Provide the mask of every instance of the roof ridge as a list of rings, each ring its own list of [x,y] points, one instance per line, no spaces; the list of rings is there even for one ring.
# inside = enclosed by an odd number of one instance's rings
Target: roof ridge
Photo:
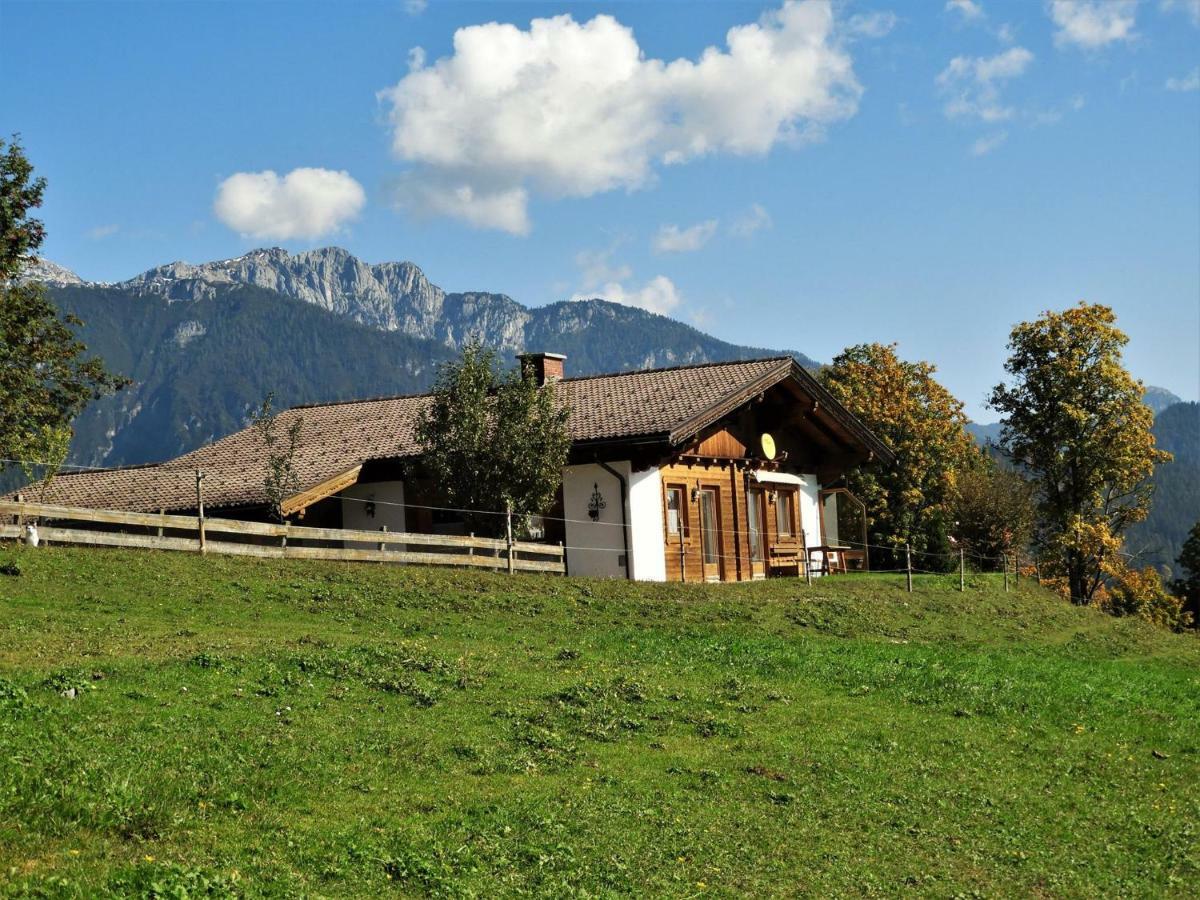
[[[642,375],[690,369],[700,369],[721,366],[740,365],[765,362],[781,362],[785,360],[795,360],[791,355],[781,355],[730,360],[714,361],[673,366],[668,366],[645,369],[625,370],[564,378],[558,383],[569,382],[575,382],[603,378]]]
[[[560,379],[557,383],[578,382],[597,379],[652,374],[674,371],[766,362],[779,362],[795,359],[791,355],[782,355],[744,359],[716,361],[643,369],[625,370],[572,377]],[[400,400],[417,399],[432,396],[432,392],[389,395],[300,404],[287,408],[291,410],[309,409]]]

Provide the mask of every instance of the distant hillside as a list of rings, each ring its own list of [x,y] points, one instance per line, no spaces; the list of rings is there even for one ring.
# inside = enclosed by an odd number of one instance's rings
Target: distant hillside
[[[1126,543],[1128,549],[1169,575],[1176,576],[1176,561],[1189,530],[1200,517],[1200,404],[1180,402],[1166,408],[1155,419],[1154,432],[1158,446],[1174,454],[1174,461],[1158,468],[1154,477],[1155,491],[1150,514],[1147,519],[1131,528]]]
[[[375,395],[420,392],[430,385],[437,364],[450,358],[454,352],[440,343],[370,328],[312,306],[255,287],[225,286],[206,298],[183,303],[132,295],[123,289],[81,286],[52,289],[53,300],[63,312],[73,313],[86,322],[81,335],[90,352],[104,358],[111,369],[132,378],[136,384],[93,405],[77,419],[73,463],[115,465],[155,461],[175,456],[244,426],[250,413],[273,390],[277,406]]]

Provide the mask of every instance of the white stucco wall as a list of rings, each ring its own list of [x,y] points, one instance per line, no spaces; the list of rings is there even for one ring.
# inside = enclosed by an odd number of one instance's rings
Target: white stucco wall
[[[616,477],[597,464],[564,467],[563,493],[568,573],[573,576],[625,577],[622,501],[621,486]],[[590,520],[588,506],[593,490],[597,488],[606,503],[596,522]],[[631,467],[627,461],[609,464],[629,480]]]
[[[642,581],[666,581],[665,544],[664,536],[665,530],[661,473],[657,467],[631,474],[629,499],[630,511],[630,543],[632,559],[632,578]]]
[[[820,522],[819,499],[820,485],[815,474],[803,474],[799,477],[804,481],[800,487],[799,503],[800,507],[801,527],[804,531],[806,544],[810,546],[822,544]]]
[[[406,530],[404,483],[400,481],[385,481],[352,485],[338,494],[342,499],[342,519],[344,528],[377,531],[386,525],[389,532],[402,532]],[[377,544],[343,541],[344,547],[359,549],[377,549]],[[366,500],[374,500],[376,504],[374,517],[367,515]],[[405,545],[387,544],[389,550],[403,550]]]

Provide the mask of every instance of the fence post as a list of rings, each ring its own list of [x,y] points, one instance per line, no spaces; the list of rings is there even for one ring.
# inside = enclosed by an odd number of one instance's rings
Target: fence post
[[[1002,554],[1002,562],[1004,573],[1004,591],[1009,593],[1009,579],[1008,556],[1007,554]]]
[[[562,559],[563,573],[564,576],[570,575],[569,574],[567,559],[564,542],[559,540],[558,545],[562,554],[561,559]]]
[[[19,513],[14,516],[16,525],[19,529],[23,524],[23,516]],[[24,502],[24,495],[19,491],[16,495],[16,502],[20,504]]]
[[[202,555],[207,552],[206,543],[203,488],[204,473],[199,469],[195,470],[198,523],[198,529],[199,551]]]
[[[1040,571],[1040,561],[1035,557],[1034,565],[1035,571],[1035,576],[1039,587],[1042,583],[1042,577]]]
[[[965,592],[965,552],[964,548],[960,547],[960,592]]]
[[[507,572],[511,575],[514,571],[513,544],[512,521],[512,508],[511,499],[506,502],[506,532],[507,554]]]
[[[801,528],[802,548],[802,562],[806,583],[810,587],[812,583],[811,576],[810,557],[807,545],[806,529]]]
[[[378,544],[378,548],[379,552],[386,552],[386,542],[381,540]],[[388,526],[385,524],[380,527],[380,531],[385,534],[388,532]]]
[[[906,543],[905,547],[906,553],[906,574],[907,592],[912,593],[913,589],[912,574],[911,549],[910,544]]]
[[[467,555],[474,557],[474,545],[470,545],[468,549]],[[469,536],[472,540],[475,538],[475,533],[470,531]]]
[[[1019,588],[1020,574],[1020,557],[1019,550],[1017,550],[1014,555],[1014,575],[1016,584]]]
[[[285,521],[283,524],[283,533],[281,539],[281,548],[286,551],[288,544],[288,533],[290,529],[290,523]]]
[[[157,537],[162,538],[164,534],[164,529],[161,522],[157,528]],[[165,508],[160,506],[158,511],[161,518],[165,516]]]

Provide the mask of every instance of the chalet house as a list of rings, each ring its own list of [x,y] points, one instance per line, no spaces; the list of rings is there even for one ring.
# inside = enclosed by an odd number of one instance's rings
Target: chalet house
[[[557,504],[533,529],[550,541],[564,543],[569,574],[664,581],[736,581],[801,572],[800,560],[809,557],[818,569],[866,567],[860,506],[837,482],[849,468],[872,459],[892,462],[893,453],[789,356],[564,379],[564,356],[532,352],[521,357],[533,378],[556,382],[557,395],[570,407],[571,448]],[[306,525],[427,533],[463,533],[462,520],[444,504],[422,467],[415,431],[429,396],[410,396],[301,406],[278,414],[277,430],[282,435],[296,419],[303,421],[294,461],[301,488],[282,505],[287,516]],[[163,464],[59,475],[42,501],[67,506],[186,514],[197,509],[196,471],[202,471],[205,513],[226,518],[265,519],[265,449],[259,432],[250,427]]]

